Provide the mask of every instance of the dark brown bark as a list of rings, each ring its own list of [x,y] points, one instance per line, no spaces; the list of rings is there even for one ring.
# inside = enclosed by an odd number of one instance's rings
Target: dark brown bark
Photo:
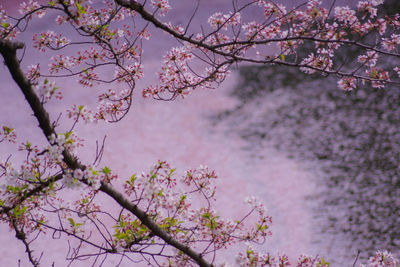
[[[21,49],[25,46],[23,43],[0,39],[0,52],[3,56],[5,65],[7,66],[14,80],[22,91],[34,114],[39,123],[40,128],[48,140],[51,135],[56,133],[53,124],[51,123],[49,115],[35,92],[33,87],[21,69],[20,64],[16,53],[17,49]],[[212,267],[213,265],[209,263],[203,258],[201,253],[197,253],[189,247],[175,239],[161,228],[152,219],[148,217],[146,213],[138,207],[132,203],[119,192],[109,184],[102,183],[99,190],[112,198],[122,207],[128,210],[133,214],[147,227],[152,231],[152,233],[160,238],[170,245],[181,251],[202,267]],[[80,162],[66,150],[63,152],[64,160],[69,169],[73,170],[78,169],[86,169]],[[48,186],[50,182],[41,185],[31,190],[28,195],[38,194]],[[58,180],[62,178],[62,174],[61,176],[57,176]],[[25,197],[21,202],[27,199]]]

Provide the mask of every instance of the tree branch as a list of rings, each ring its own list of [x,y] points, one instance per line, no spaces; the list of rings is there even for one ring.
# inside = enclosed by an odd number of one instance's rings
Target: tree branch
[[[20,49],[24,47],[24,43],[0,39],[0,52],[5,60],[5,64],[8,68],[14,80],[20,88],[33,111],[35,116],[39,122],[39,126],[49,142],[50,135],[56,134],[48,113],[45,109],[31,84],[21,69],[19,61],[16,54],[17,49]],[[99,190],[111,197],[124,208],[128,210],[133,214],[147,227],[157,236],[170,245],[181,251],[203,267],[212,267],[213,265],[209,263],[203,258],[202,254],[196,252],[187,246],[178,241],[157,225],[153,220],[149,218],[145,212],[135,205],[134,205],[119,192],[110,185],[102,182]],[[63,153],[65,163],[70,170],[80,169],[84,170],[86,166],[82,165],[75,157],[66,150]],[[47,185],[42,185],[32,192],[32,194],[44,189]],[[82,180],[85,184],[89,185],[88,181]]]

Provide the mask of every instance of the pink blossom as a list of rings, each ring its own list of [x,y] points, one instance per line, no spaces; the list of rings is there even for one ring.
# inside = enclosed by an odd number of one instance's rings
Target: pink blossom
[[[315,53],[311,53],[308,57],[302,60],[301,63],[302,67],[299,69],[306,73],[311,74],[317,72],[317,70],[330,70],[333,64],[330,53],[326,54],[327,53],[322,53],[315,55],[313,54]]]
[[[390,81],[389,74],[387,71],[384,71],[376,67],[372,67],[366,70],[366,72],[367,76],[374,80],[371,81],[372,87],[377,88],[382,88],[384,87],[386,82],[389,81]]]
[[[393,69],[397,74],[400,78],[400,67],[398,66],[394,67]]]
[[[241,18],[240,13],[236,12],[237,13],[231,13],[233,12],[224,15],[220,12],[217,12],[210,16],[208,20],[208,23],[215,29],[222,27],[222,29],[227,30],[229,25],[230,26],[238,26]]]
[[[254,21],[246,24],[243,24],[242,28],[245,32],[245,35],[247,39],[252,40],[262,40],[265,38],[273,38],[277,36],[280,31],[280,25],[275,23],[267,26],[264,26]]]
[[[85,123],[96,122],[96,120],[93,115],[91,111],[84,105],[78,105],[74,104],[71,110],[67,110],[68,119],[69,118],[70,118],[76,121],[77,121],[80,119],[82,119]]]
[[[52,31],[45,31],[47,32],[43,32],[39,35],[35,33],[32,38],[34,43],[33,47],[43,52],[45,52],[46,48],[55,49],[59,49],[67,45],[70,41],[65,37],[61,34],[57,34]]]
[[[342,22],[348,25],[351,25],[359,21],[355,15],[355,11],[351,9],[347,6],[344,7],[336,7],[334,11],[335,11],[335,17],[337,21]]]
[[[170,22],[165,24],[165,25],[169,27],[167,28],[169,28],[180,34],[184,34],[185,30],[184,29],[181,25],[174,25]]]
[[[258,0],[258,5],[262,6],[264,9],[264,13],[265,17],[270,17],[270,16],[275,14],[276,16],[281,17],[285,15],[287,13],[286,8],[286,7],[281,4],[273,3],[272,1],[266,0],[260,0],[259,2]]]
[[[362,55],[358,56],[358,62],[362,63],[370,67],[372,67],[376,65],[378,57],[378,54],[374,51],[368,51],[366,55]]]
[[[79,74],[79,79],[78,81],[81,85],[89,87],[93,87],[94,83],[94,82],[98,80],[98,76],[94,71],[94,70],[90,68],[91,69],[85,69],[81,72]]]
[[[0,131],[0,143],[4,140],[9,141],[7,142],[15,143],[17,138],[16,133],[14,128],[11,128],[3,125],[1,128],[2,131]]]
[[[39,95],[44,103],[48,102],[53,96],[57,99],[61,100],[62,99],[62,95],[60,91],[57,89],[59,89],[56,85],[55,81],[49,81],[47,78],[37,83],[39,84],[36,85],[36,91],[37,89]]]
[[[84,174],[82,170],[80,169],[75,169],[73,174],[74,178],[79,179],[77,180],[81,180],[84,176]]]
[[[383,4],[384,0],[371,0],[371,4],[374,6],[377,6]]]
[[[19,13],[24,15],[32,12],[40,8],[41,7],[39,3],[38,2],[33,0],[29,0],[29,2],[22,2],[20,5]],[[40,19],[41,18],[45,15],[45,11],[44,10],[40,10],[34,13],[37,15]]]
[[[151,3],[153,7],[159,10],[160,10],[160,15],[163,16],[168,13],[168,12],[171,8],[171,7],[168,0],[151,0]]]
[[[400,34],[394,34],[394,33],[389,37],[391,38],[382,38],[382,46],[385,50],[390,52],[396,49],[396,46],[400,45]]]
[[[67,56],[64,56],[60,54],[61,55],[51,57],[51,62],[49,65],[49,72],[52,73],[57,73],[61,70],[65,70],[70,71],[71,67],[75,66],[74,65],[73,59]]]
[[[28,71],[26,73],[27,78],[30,80],[32,84],[38,83],[37,82],[37,81],[40,76],[40,64],[35,64],[37,65],[32,65],[28,66]]]
[[[387,26],[386,20],[382,18],[378,18],[380,19],[377,19],[374,26],[378,29],[380,35],[382,35],[386,32]]]
[[[82,184],[78,179],[74,177],[70,171],[68,169],[63,175],[63,177],[62,182],[65,187],[71,189],[77,189],[81,187],[82,185]]]
[[[146,40],[149,40],[151,35],[149,31],[146,29],[143,30],[138,33],[138,36]]]
[[[324,259],[318,256],[317,257],[305,255],[303,254],[299,256],[296,267],[329,267],[330,265],[331,264],[327,262],[326,263]]]
[[[353,77],[344,77],[339,80],[338,83],[337,82],[339,88],[346,91],[353,91],[351,90],[356,89],[356,79]]]
[[[98,105],[98,110],[94,116],[95,120],[99,120],[114,121],[118,120],[118,117],[122,115],[128,110],[129,104],[131,100],[132,90],[128,89],[121,90],[118,94],[115,90],[109,89],[107,93],[100,94],[98,98],[100,102],[99,107]]]
[[[399,265],[399,260],[393,256],[390,252],[386,251],[379,251],[377,252],[376,252],[375,256],[369,258],[369,262],[366,265],[362,264],[361,263],[360,267],[398,267]]]
[[[143,77],[143,67],[140,63],[136,62],[133,64],[124,66],[124,68],[117,67],[115,71],[114,77],[116,78],[118,82],[130,82]]]
[[[372,19],[373,18],[377,16],[377,8],[375,8],[373,4],[369,1],[360,1],[357,6],[359,13],[360,11],[363,15],[362,19],[368,17]]]

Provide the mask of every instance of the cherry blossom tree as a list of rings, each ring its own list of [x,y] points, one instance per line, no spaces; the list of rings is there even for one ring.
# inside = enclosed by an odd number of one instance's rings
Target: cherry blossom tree
[[[155,28],[176,40],[179,45],[165,52],[158,75],[158,82],[142,90],[142,96],[162,100],[173,100],[178,97],[186,97],[198,88],[215,88],[226,79],[232,67],[239,63],[286,66],[299,69],[308,74],[338,77],[337,86],[343,90],[355,90],[359,84],[368,84],[376,88],[383,88],[388,84],[399,84],[400,15],[377,17],[377,10],[383,0],[360,1],[355,7],[337,6],[333,0],[325,7],[320,1],[310,0],[291,9],[271,0],[243,1],[233,0],[231,12],[211,14],[207,24],[196,30],[192,24],[199,5],[184,26],[164,19],[172,7],[167,0],[136,1],[132,0],[64,0],[38,1],[30,0],[20,5],[18,17],[0,7],[0,51],[5,65],[30,107],[48,144],[44,145],[17,141],[18,130],[5,125],[1,127],[0,142],[15,143],[16,149],[25,154],[23,164],[17,164],[7,157],[0,165],[0,220],[14,230],[16,237],[25,245],[27,256],[34,267],[40,265],[41,254],[36,254],[33,248],[36,241],[46,233],[51,233],[56,237],[72,237],[74,242],[69,243],[68,260],[92,260],[95,265],[100,256],[119,255],[121,261],[143,262],[154,266],[209,266],[224,265],[216,252],[241,242],[245,248],[236,258],[239,266],[287,266],[291,263],[285,254],[276,256],[257,252],[249,243],[263,243],[268,236],[271,220],[262,204],[256,198],[248,197],[249,210],[244,216],[233,220],[221,218],[214,206],[216,191],[214,183],[217,175],[206,167],[190,170],[179,178],[167,162],[159,161],[146,173],[129,177],[118,177],[117,172],[100,164],[104,144],[100,145],[93,163],[82,163],[79,152],[84,145],[75,126],[93,123],[113,123],[122,120],[130,111],[137,81],[143,77],[144,69],[142,59],[144,43],[152,41],[151,29]],[[81,87],[98,87],[97,107],[76,104],[64,110],[73,126],[63,132],[57,115],[48,113],[47,104],[53,100],[63,104],[63,95],[68,93],[58,81],[64,78],[75,78]],[[368,266],[399,266],[399,261],[387,252],[378,252],[370,261]],[[329,266],[323,258],[302,255],[296,262],[297,266]],[[346,47],[358,47],[356,60],[338,64],[335,60]],[[57,30],[31,29],[32,20],[45,18],[54,19]],[[25,52],[50,55],[49,59],[34,65],[26,66],[23,61]],[[100,204],[102,198],[117,202],[118,211],[104,209]],[[306,45],[314,48],[309,54],[302,54],[300,49]],[[21,42],[19,37],[25,34],[31,35],[31,42]],[[64,198],[71,192],[79,194],[74,200]],[[114,73],[111,79],[103,78],[104,71]],[[75,31],[70,34],[63,34],[67,28]]]

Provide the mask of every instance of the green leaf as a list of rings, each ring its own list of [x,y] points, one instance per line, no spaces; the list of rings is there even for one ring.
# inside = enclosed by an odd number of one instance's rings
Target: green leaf
[[[74,222],[73,218],[68,218],[68,220],[71,226],[74,227],[75,226],[75,222]]]
[[[17,217],[18,217],[24,214],[27,209],[27,207],[25,206],[21,208],[19,207],[21,206],[18,206],[14,208],[13,211],[14,215]]]
[[[135,182],[137,178],[136,179],[136,174],[133,174],[130,178],[130,182],[133,183]]]
[[[161,188],[159,192],[158,191],[158,196],[162,196],[160,197],[164,196],[163,191]]]
[[[28,140],[25,145],[26,149],[30,149],[32,145],[31,144]]]
[[[250,258],[250,257],[254,252],[252,250],[248,249],[247,248],[246,253],[248,258]]]
[[[111,171],[108,167],[104,167],[101,171],[105,174],[107,175],[111,173]]]
[[[6,127],[8,126],[3,126],[3,130],[5,134],[10,134],[14,129],[15,128]]]
[[[324,265],[330,266],[330,262],[326,262],[324,259],[324,258],[321,257],[321,264]]]
[[[79,14],[86,14],[86,8],[85,8],[81,5],[78,3],[76,3],[76,5],[78,9]]]
[[[10,24],[6,22],[3,22],[2,24],[3,28],[7,29],[8,28]]]
[[[68,131],[70,132],[67,132],[64,134],[65,136],[66,141],[71,135],[72,133],[72,131]]]

